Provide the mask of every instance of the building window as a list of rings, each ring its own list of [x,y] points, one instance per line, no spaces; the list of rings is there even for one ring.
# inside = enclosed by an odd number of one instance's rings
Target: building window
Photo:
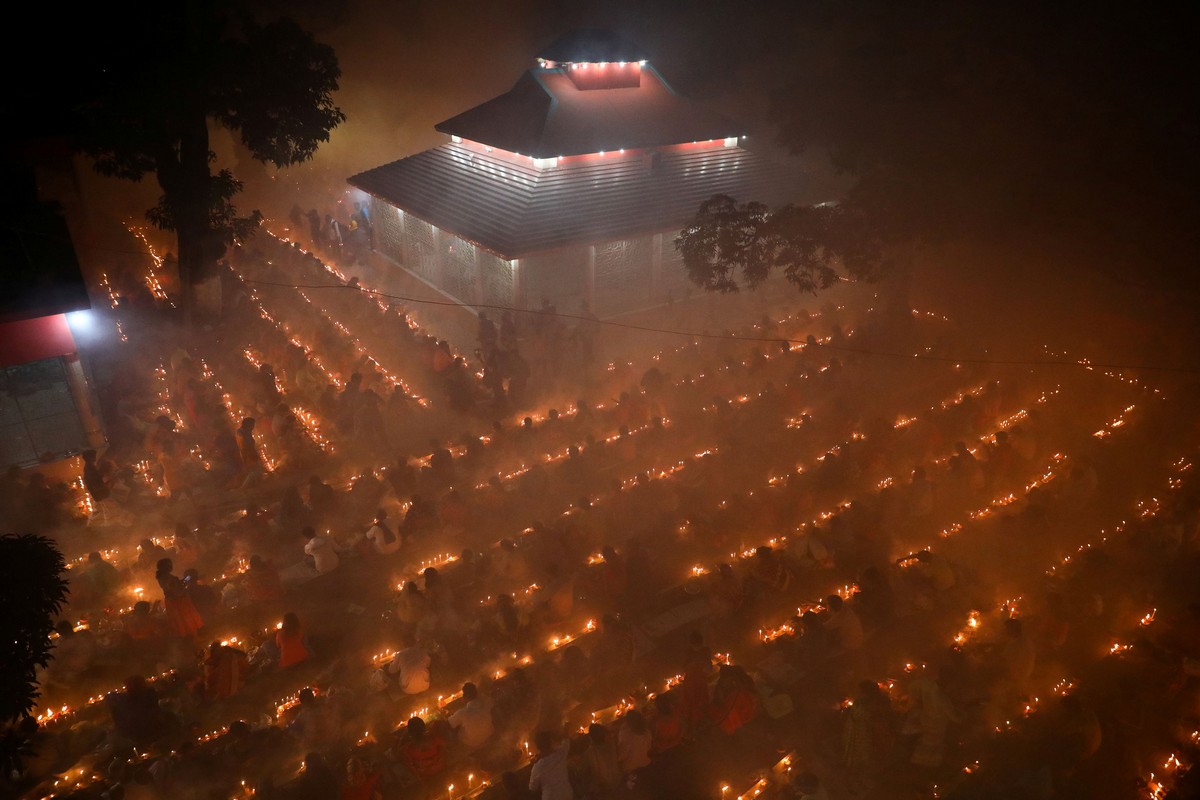
[[[5,465],[30,465],[47,456],[56,458],[86,450],[86,437],[68,385],[66,372],[61,358],[55,357],[0,369],[0,461]]]

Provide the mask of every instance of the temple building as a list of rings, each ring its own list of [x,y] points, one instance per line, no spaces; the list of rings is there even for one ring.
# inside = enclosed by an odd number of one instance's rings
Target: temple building
[[[536,308],[547,299],[563,312],[576,313],[584,304],[602,318],[663,304],[692,291],[673,241],[704,200],[718,193],[775,204],[793,199],[801,184],[798,174],[749,151],[742,126],[678,96],[635,44],[608,32],[582,31],[564,37],[542,51],[534,66],[506,93],[436,125],[450,140],[445,144],[353,176],[348,182],[369,195],[378,250],[397,264],[463,303]]]

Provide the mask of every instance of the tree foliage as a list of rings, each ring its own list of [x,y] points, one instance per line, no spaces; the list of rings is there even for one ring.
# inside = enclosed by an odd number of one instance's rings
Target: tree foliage
[[[872,281],[887,269],[886,249],[878,235],[853,208],[829,203],[811,206],[786,205],[774,211],[758,201],[739,204],[729,195],[716,195],[703,202],[695,218],[674,241],[691,281],[709,291],[725,293],[738,291],[742,286],[753,289],[777,271],[801,291],[814,294],[833,285],[843,276]]]
[[[4,642],[0,650],[0,725],[8,729],[0,739],[0,768],[10,771],[20,754],[23,737],[16,735],[14,724],[31,715],[38,699],[37,669],[48,665],[52,657],[53,645],[51,638],[54,620],[66,599],[68,588],[64,575],[66,567],[63,557],[51,540],[40,535],[0,535],[0,641]]]
[[[186,304],[189,285],[203,278],[227,245],[249,233],[262,220],[257,211],[242,216],[232,201],[243,186],[228,169],[211,172],[215,156],[209,144],[209,124],[219,125],[233,132],[256,160],[280,168],[309,160],[345,116],[332,99],[341,74],[335,54],[288,18],[262,22],[251,16],[249,3],[191,0],[142,6],[143,14],[123,18],[116,38],[137,45],[127,52],[107,41],[96,57],[104,64],[92,93],[78,108],[81,125],[78,145],[102,174],[137,181],[153,173],[163,193],[146,217],[159,228],[176,231],[179,242],[179,265]]]

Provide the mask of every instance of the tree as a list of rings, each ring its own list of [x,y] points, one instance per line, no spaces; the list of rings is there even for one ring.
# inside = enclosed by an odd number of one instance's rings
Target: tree
[[[345,116],[331,99],[341,75],[335,53],[287,18],[261,23],[238,1],[190,0],[142,6],[143,13],[120,20],[119,41],[137,45],[123,50],[106,41],[97,56],[103,65],[89,99],[79,106],[81,129],[78,145],[102,174],[136,181],[153,172],[163,193],[146,217],[159,228],[176,232],[180,283],[185,318],[190,318],[195,284],[209,276],[216,261],[231,242],[243,238],[262,221],[258,211],[241,216],[232,201],[243,186],[227,168],[212,173],[215,156],[209,144],[209,124],[220,125],[235,133],[256,160],[281,168],[308,160]]]
[[[833,285],[845,274],[858,280],[872,280],[888,270],[889,248],[854,207],[826,203],[812,206],[787,205],[773,211],[759,201],[740,204],[729,195],[716,195],[702,203],[695,218],[674,241],[691,280],[707,290],[725,293],[738,291],[743,285],[753,289],[777,270],[801,291],[815,294]]]
[[[51,639],[54,619],[60,611],[67,595],[64,559],[52,541],[41,535],[0,535],[0,642],[0,725],[0,767],[7,776],[19,762],[26,739],[17,726],[30,716],[39,695],[36,674],[37,667],[45,667],[51,659],[53,646]]]

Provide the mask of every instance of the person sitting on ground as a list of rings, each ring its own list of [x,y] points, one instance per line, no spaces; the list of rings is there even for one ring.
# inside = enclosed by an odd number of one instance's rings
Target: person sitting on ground
[[[839,595],[833,594],[825,598],[824,604],[828,611],[823,625],[839,649],[844,652],[855,651],[862,647],[864,636],[861,622],[854,610],[847,606]]]
[[[89,554],[87,564],[81,575],[89,590],[91,597],[98,601],[102,601],[110,596],[119,586],[121,582],[120,574],[116,567],[104,559],[101,553],[95,551]]]
[[[581,758],[581,780],[585,788],[584,795],[590,797],[604,797],[620,790],[624,786],[623,775],[617,751],[617,743],[609,730],[600,724],[592,723],[587,730],[586,739],[586,747]]]
[[[347,771],[346,778],[341,790],[340,800],[383,800],[383,795],[379,787],[382,776],[379,770],[372,767],[363,759],[357,756],[352,756],[347,762]]]
[[[568,773],[568,757],[570,750],[570,740],[565,739],[555,748],[554,738],[550,731],[540,730],[535,735],[536,759],[530,771],[529,790],[538,793],[539,800],[575,800]]]
[[[684,722],[682,714],[671,693],[663,693],[656,696],[653,701],[656,712],[651,726],[652,738],[651,754],[659,755],[676,747],[682,743],[684,738]]]
[[[417,779],[426,783],[440,776],[446,769],[447,746],[445,740],[438,731],[429,729],[423,719],[414,715],[405,726],[406,737],[400,749],[400,754],[403,761]]]
[[[651,764],[650,754],[652,743],[652,735],[649,726],[640,711],[633,709],[626,713],[622,719],[617,738],[617,750],[620,767],[626,778],[627,785],[631,785],[637,771]]]
[[[755,716],[757,702],[753,681],[741,666],[722,665],[720,669],[718,679],[713,691],[713,697],[710,709],[710,719],[723,734],[732,735]]]
[[[400,539],[391,529],[386,522],[388,515],[385,509],[380,508],[377,512],[372,525],[366,534],[366,538],[373,546],[376,552],[381,555],[389,555],[396,552],[400,547]]]
[[[280,600],[283,596],[283,589],[278,571],[262,556],[255,554],[250,557],[249,566],[244,576],[244,582],[248,598],[251,604],[259,605]]]
[[[478,687],[469,681],[462,686],[463,707],[450,716],[448,721],[451,728],[456,731],[459,741],[469,753],[477,751],[491,739],[494,731],[492,712],[493,703],[490,699],[479,694]]]
[[[398,687],[407,695],[419,694],[428,690],[430,686],[430,669],[432,658],[425,641],[421,637],[397,653],[388,667],[388,672],[397,676]]]
[[[284,669],[306,661],[313,656],[299,619],[295,613],[289,612],[284,615],[282,623],[276,632],[275,639],[276,646],[279,652],[279,668]]]
[[[203,686],[205,699],[210,701],[224,699],[236,694],[243,684],[249,667],[246,652],[214,640],[209,647],[208,654],[203,663]]]
[[[301,535],[305,540],[304,552],[311,560],[312,565],[319,575],[324,575],[336,570],[340,563],[336,546],[330,536],[318,535],[310,525],[302,530]]]

